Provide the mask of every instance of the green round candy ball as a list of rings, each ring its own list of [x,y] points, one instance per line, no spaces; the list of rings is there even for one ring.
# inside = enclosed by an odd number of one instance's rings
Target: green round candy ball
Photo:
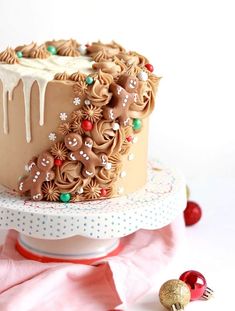
[[[49,45],[47,48],[47,49],[52,55],[56,55],[57,54],[57,50],[55,46]]]
[[[89,85],[93,84],[94,80],[91,76],[87,76],[86,79],[86,83]]]
[[[21,51],[17,51],[16,54],[18,58],[22,58],[23,57],[23,53]]]
[[[60,200],[65,203],[70,201],[71,197],[71,194],[69,193],[61,193],[60,196]]]
[[[133,122],[133,129],[136,130],[136,131],[141,129],[142,125],[142,121],[139,119],[134,119]]]

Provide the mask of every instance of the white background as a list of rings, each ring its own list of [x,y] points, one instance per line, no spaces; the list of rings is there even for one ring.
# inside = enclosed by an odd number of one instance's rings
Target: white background
[[[184,173],[192,190],[192,198],[200,202],[204,212],[203,220],[197,225],[187,229],[188,246],[185,250],[186,254],[179,254],[179,258],[159,278],[162,282],[169,278],[178,276],[184,268],[201,269],[210,281],[210,286],[217,289],[216,300],[208,302],[191,304],[186,310],[217,310],[229,302],[224,289],[229,290],[229,282],[234,283],[231,273],[235,271],[233,263],[235,259],[233,238],[235,234],[233,223],[235,215],[234,209],[235,177],[235,127],[234,123],[235,113],[235,60],[234,35],[235,23],[233,1],[185,0],[160,1],[156,0],[82,1],[52,1],[0,0],[0,49],[34,41],[41,42],[53,38],[74,38],[83,43],[99,39],[106,41],[114,39],[129,49],[138,51],[147,56],[156,69],[156,74],[162,76],[155,111],[151,118],[150,155],[161,159],[172,166],[179,167]],[[146,296],[146,302],[127,309],[132,311],[147,310],[161,310],[155,295]]]

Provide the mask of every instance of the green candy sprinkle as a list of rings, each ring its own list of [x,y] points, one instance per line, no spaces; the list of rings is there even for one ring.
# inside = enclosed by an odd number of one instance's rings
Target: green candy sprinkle
[[[133,129],[136,131],[141,129],[142,125],[142,121],[139,119],[133,119]]]
[[[22,58],[23,57],[23,53],[21,51],[17,51],[16,54],[18,58]]]
[[[47,49],[52,55],[56,55],[57,54],[57,50],[55,46],[49,45],[47,48]]]
[[[65,203],[69,202],[71,198],[71,194],[69,193],[61,193],[60,196],[60,201],[64,202]]]
[[[93,84],[94,80],[91,76],[87,76],[86,79],[86,83],[89,85]]]

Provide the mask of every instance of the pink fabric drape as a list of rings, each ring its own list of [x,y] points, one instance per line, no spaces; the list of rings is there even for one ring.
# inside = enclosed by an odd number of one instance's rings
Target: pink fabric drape
[[[119,255],[115,257],[109,257],[106,261],[94,266],[89,266],[78,264],[50,263],[50,264],[27,260],[22,257],[15,249],[15,245],[17,236],[17,232],[13,231],[9,231],[5,242],[0,249],[0,311],[50,311],[54,310],[65,311],[106,311],[114,308],[122,303],[133,303],[154,288],[156,283],[159,271],[167,265],[174,255],[180,242],[184,229],[183,217],[180,217],[173,223],[159,230],[142,230],[123,238],[124,247]]]

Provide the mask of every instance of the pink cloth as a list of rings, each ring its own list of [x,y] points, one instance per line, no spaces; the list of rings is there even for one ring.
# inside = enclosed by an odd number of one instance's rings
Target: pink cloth
[[[106,262],[96,266],[89,266],[77,264],[52,263],[47,264],[34,261],[26,260],[15,250],[15,244],[17,236],[16,232],[10,231],[6,239],[5,243],[0,249],[0,311],[50,311],[54,310],[65,311],[106,311],[114,308],[122,303],[133,303],[142,296],[155,287],[157,276],[160,270],[164,268],[171,259],[177,250],[184,227],[182,217],[171,224],[159,230],[141,230],[127,237],[123,238],[124,244],[124,248],[118,256],[108,258]]]

